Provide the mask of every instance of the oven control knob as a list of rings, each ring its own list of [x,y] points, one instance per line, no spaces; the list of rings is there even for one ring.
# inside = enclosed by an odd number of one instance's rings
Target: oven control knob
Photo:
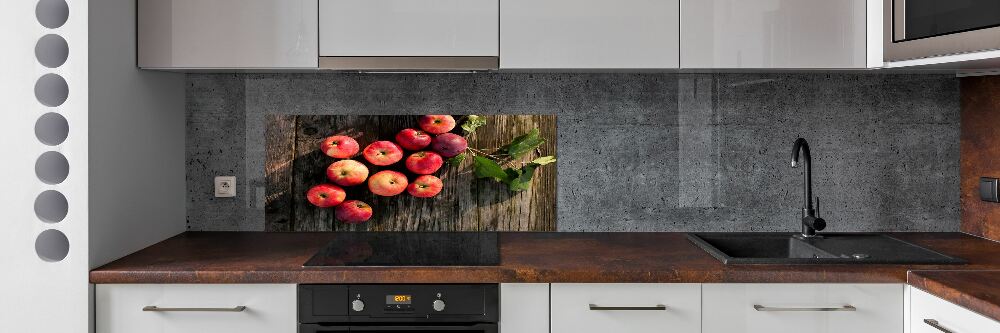
[[[446,305],[444,301],[439,299],[440,300],[435,300],[432,305],[434,310],[439,312],[444,310]]]
[[[351,303],[351,305],[352,309],[357,312],[363,311],[365,305],[363,301],[359,299],[355,300]]]

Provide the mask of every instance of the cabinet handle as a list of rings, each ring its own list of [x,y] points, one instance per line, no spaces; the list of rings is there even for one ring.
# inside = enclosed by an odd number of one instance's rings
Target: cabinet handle
[[[924,319],[923,322],[928,325],[942,332],[947,333],[954,333],[954,332],[940,325],[938,321],[933,319]]]
[[[146,306],[142,308],[142,311],[163,312],[243,312],[248,307],[244,306],[237,306],[230,308],[167,308],[155,306]]]
[[[845,305],[841,307],[771,307],[759,305],[754,305],[754,310],[764,312],[766,311],[777,312],[804,311],[809,312],[820,312],[843,311],[855,311],[857,310],[854,306],[850,305]]]
[[[589,304],[589,309],[595,311],[619,311],[623,310],[627,311],[642,310],[665,310],[668,308],[664,305],[660,304],[652,306],[600,306],[593,304]]]

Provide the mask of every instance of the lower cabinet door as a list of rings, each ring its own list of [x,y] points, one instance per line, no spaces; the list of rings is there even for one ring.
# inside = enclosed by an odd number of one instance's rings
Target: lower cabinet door
[[[696,333],[701,331],[701,284],[551,284],[551,333],[602,333],[615,332],[644,333],[649,332]]]
[[[903,333],[904,309],[904,285],[900,284],[703,284],[704,333],[836,333],[840,332],[863,333]]]
[[[101,284],[96,286],[95,295],[96,329],[97,333],[199,333],[203,332],[222,333],[228,332],[241,333],[293,333],[297,331],[296,305],[296,286],[292,284],[232,284],[228,285],[210,284],[187,285],[181,284]]]
[[[910,287],[910,312],[909,316],[911,331],[907,333],[975,333],[1000,332],[1000,322],[995,321],[918,289]]]

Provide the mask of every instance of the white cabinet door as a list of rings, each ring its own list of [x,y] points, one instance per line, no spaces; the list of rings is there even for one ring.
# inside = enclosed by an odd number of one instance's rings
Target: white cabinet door
[[[316,68],[318,63],[317,38],[317,0],[138,0],[138,65],[143,68]]]
[[[535,68],[568,69],[657,69],[678,68],[678,50],[679,8],[677,0],[503,0],[501,4],[500,65],[502,69],[528,69]]]
[[[700,333],[701,311],[701,288],[699,284],[551,284],[551,333],[598,333],[617,332],[640,333],[666,332],[677,333]]]
[[[1000,323],[932,295],[916,288],[909,287],[910,293],[910,304],[909,325],[911,329],[910,333],[941,333],[946,331],[954,333],[973,333],[1000,332]]]
[[[420,56],[429,57],[452,56],[499,56],[499,0],[319,0],[320,56],[362,57],[373,56]]]
[[[505,333],[549,333],[549,284],[543,283],[506,283],[500,285],[500,332]]]
[[[704,333],[828,333],[845,332],[860,333],[903,333],[904,286],[900,284],[703,284]],[[829,311],[833,309],[844,309],[845,306],[852,306],[854,311]]]
[[[231,332],[248,333],[297,333],[297,315],[296,288],[295,284],[181,285],[147,284],[143,285],[121,284],[102,284],[96,286],[96,327],[98,333],[203,333]],[[210,311],[214,309],[232,309],[239,306],[246,306],[240,312]],[[143,307],[154,306],[167,311],[144,311]],[[200,309],[195,311],[169,311],[175,308]]]
[[[681,68],[867,68],[866,46],[867,29],[866,0],[681,0]]]

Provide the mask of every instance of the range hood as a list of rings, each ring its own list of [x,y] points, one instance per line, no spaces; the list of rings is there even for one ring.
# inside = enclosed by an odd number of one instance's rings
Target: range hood
[[[499,57],[489,56],[333,56],[319,58],[319,69],[324,70],[347,71],[380,72],[472,72],[498,70],[499,66]]]
[[[318,67],[322,70],[379,72],[464,72],[497,70],[499,66],[499,0],[319,0],[319,60]]]

